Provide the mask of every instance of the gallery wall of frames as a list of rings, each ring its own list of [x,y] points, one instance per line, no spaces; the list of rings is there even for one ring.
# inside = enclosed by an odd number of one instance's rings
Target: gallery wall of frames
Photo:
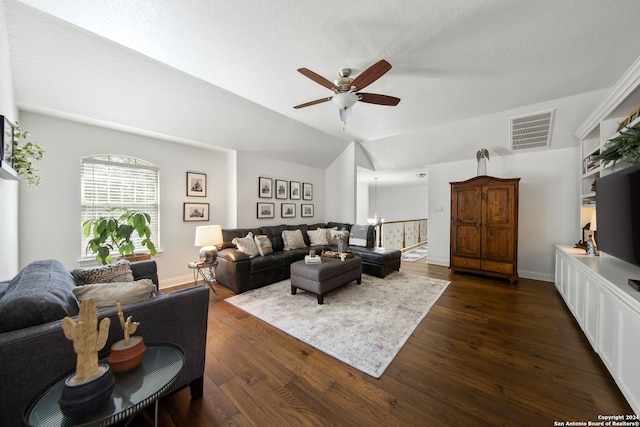
[[[291,181],[266,177],[258,177],[258,198],[263,200],[257,202],[257,218],[275,218],[277,214],[282,218],[295,218],[298,216],[305,218],[314,216],[314,204],[309,202],[313,200],[313,184],[299,181]],[[271,199],[275,201],[267,201],[263,199]]]

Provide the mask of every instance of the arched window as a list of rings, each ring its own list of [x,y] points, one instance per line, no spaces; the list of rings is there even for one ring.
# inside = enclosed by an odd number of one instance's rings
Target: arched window
[[[149,214],[151,218],[151,239],[159,249],[159,168],[146,161],[123,155],[97,155],[83,158],[81,166],[81,222],[108,214],[108,210],[112,208],[125,208],[141,211]],[[87,257],[86,250],[88,239],[84,237],[79,226],[82,237],[82,257]],[[140,247],[140,238],[134,233],[136,248]]]

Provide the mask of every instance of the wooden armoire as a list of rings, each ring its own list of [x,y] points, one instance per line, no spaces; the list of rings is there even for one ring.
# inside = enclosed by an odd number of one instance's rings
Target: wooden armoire
[[[476,273],[509,279],[512,283],[518,280],[517,264],[518,202],[518,190],[520,178],[505,179],[488,176],[480,176],[459,182],[451,182],[450,268],[455,271]]]

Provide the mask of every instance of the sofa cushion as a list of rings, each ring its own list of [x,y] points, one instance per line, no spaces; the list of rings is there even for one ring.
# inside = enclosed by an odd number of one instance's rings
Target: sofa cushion
[[[122,282],[131,282],[134,280],[129,261],[123,259],[111,264],[102,266],[74,269],[72,273],[79,285],[83,285],[95,283]]]
[[[284,244],[284,251],[295,249],[304,248],[307,246],[304,240],[302,233],[300,229],[294,230],[284,230],[282,233],[282,237]]]
[[[246,254],[251,258],[255,257],[255,256],[259,255],[259,251],[254,238],[254,234],[250,231],[245,237],[235,238],[231,241],[238,249],[240,251]]]
[[[0,332],[15,330],[46,323],[61,319],[67,316],[73,316],[78,314],[79,308],[77,300],[72,291],[77,286],[74,278],[60,262],[55,260],[43,260],[30,263],[9,282],[5,292],[0,301]]]
[[[273,253],[272,243],[268,236],[264,235],[256,235],[254,239],[260,255],[263,256]]]
[[[286,225],[278,225],[276,226],[265,226],[261,228],[261,233],[259,234],[267,235],[271,241],[273,251],[276,252],[284,250],[284,243],[282,237],[282,231],[286,230]]]
[[[309,237],[310,242],[310,246],[315,246],[328,245],[329,243],[327,236],[327,229],[323,228],[319,228],[314,230],[308,230],[307,233]]]
[[[118,299],[122,305],[144,300],[153,296],[155,288],[151,279],[142,279],[134,282],[120,282],[100,283],[78,286],[73,289],[73,293],[80,302],[89,298],[94,298],[97,308],[115,307]]]

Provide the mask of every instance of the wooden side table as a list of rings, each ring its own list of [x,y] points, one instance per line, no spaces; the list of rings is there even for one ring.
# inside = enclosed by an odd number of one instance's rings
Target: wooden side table
[[[76,418],[71,418],[62,414],[58,401],[61,395],[66,378],[74,372],[70,372],[37,394],[27,406],[23,418],[25,425],[46,427],[51,426],[63,427],[70,426],[108,426],[124,420],[134,415],[149,405],[155,403],[155,424],[157,427],[158,399],[168,391],[182,371],[185,361],[185,356],[183,351],[179,346],[164,344],[148,344],[142,363],[137,367],[130,371],[122,373],[115,373],[115,385],[110,399],[98,410],[94,413]],[[105,358],[100,363],[107,363]]]

